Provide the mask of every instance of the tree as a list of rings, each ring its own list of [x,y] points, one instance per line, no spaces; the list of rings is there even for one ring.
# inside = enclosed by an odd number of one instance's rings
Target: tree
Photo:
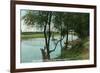
[[[69,35],[69,30],[72,29],[72,26],[71,25],[72,25],[72,13],[68,13],[68,12],[55,12],[54,19],[53,19],[54,26],[60,32],[60,36],[62,37],[60,38],[61,41],[60,40],[61,50],[63,47],[62,47],[62,41],[64,37],[66,36],[66,42],[65,42],[65,50],[67,47],[68,46],[68,35]],[[62,39],[62,40],[61,39]]]
[[[64,12],[60,12],[44,11],[37,11],[27,10],[27,13],[21,18],[23,19],[25,24],[29,26],[34,25],[36,25],[37,28],[43,29],[43,31],[45,42],[44,48],[41,48],[41,52],[44,60],[45,62],[45,59],[50,60],[50,53],[54,51],[55,51],[56,48],[59,42],[60,42],[61,50],[64,48],[65,51],[68,47],[69,42],[69,38],[68,40],[70,30],[72,30],[72,32],[74,31],[77,36],[81,39],[88,36],[89,34],[89,14],[87,13],[80,13]],[[50,40],[52,35],[54,37],[51,31],[51,24],[54,24],[54,29],[55,27],[56,31],[57,29],[60,35],[60,39],[58,40],[57,41],[54,48],[51,51],[50,48]],[[65,36],[66,38],[65,45],[63,48],[62,44],[62,41],[64,38]],[[72,35],[72,39],[73,39],[73,35],[75,34],[70,34]]]
[[[88,36],[89,36],[89,14],[87,13],[75,13],[74,17],[74,21],[72,21],[76,24],[75,25],[74,29],[80,39],[82,39]]]
[[[27,14],[23,16],[23,18],[22,19],[24,19],[24,21],[26,25],[36,25],[38,28],[44,29],[43,33],[44,33],[44,37],[45,37],[45,45],[44,45],[44,49],[41,49],[42,54],[46,54],[47,56],[45,56],[45,58],[47,58],[48,60],[50,60],[50,52],[52,52],[50,51],[50,47],[49,46],[50,46],[51,28],[50,27],[51,27],[51,20],[52,20],[52,12],[49,11],[31,11],[29,10],[29,11],[27,11]],[[43,56],[44,56],[44,55]],[[44,58],[44,57],[43,57]]]
[[[63,38],[64,40],[64,34],[65,36],[63,29],[64,29],[64,25],[63,21],[64,13],[62,12],[56,12],[54,13],[53,22],[54,26],[60,33],[60,40],[57,40],[60,42],[61,50],[63,48],[62,43]]]

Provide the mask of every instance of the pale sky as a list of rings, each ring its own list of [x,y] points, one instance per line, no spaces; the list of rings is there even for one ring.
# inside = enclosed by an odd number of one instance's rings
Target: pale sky
[[[25,26],[24,20],[21,20],[21,28],[22,32],[34,32],[32,31],[36,32],[37,31],[38,32],[42,30],[36,28],[36,26],[31,27],[26,25]],[[27,10],[21,10],[21,18],[26,14]]]
[[[29,26],[25,25],[23,20],[21,20],[21,28],[22,32],[39,32],[43,30],[41,30],[36,28],[36,26]]]
[[[25,25],[24,20],[21,20],[21,31],[24,32],[43,32],[43,30],[39,29],[37,29],[35,25],[30,27],[30,26]],[[26,14],[27,10],[21,10],[21,18]],[[51,27],[52,31],[57,31],[53,28],[53,24],[51,24],[52,26]]]

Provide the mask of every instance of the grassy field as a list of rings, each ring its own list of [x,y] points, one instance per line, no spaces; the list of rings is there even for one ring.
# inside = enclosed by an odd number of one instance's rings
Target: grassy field
[[[33,34],[23,35],[22,33],[21,37],[22,39],[35,38],[44,38],[44,35],[42,34],[37,33],[39,34]]]
[[[41,32],[22,32],[21,35],[21,39],[25,39],[34,38],[44,38],[44,34]],[[59,33],[55,32],[56,33],[52,33],[55,35],[59,35]]]
[[[89,40],[87,38],[82,41],[82,46],[76,47],[78,46],[73,46],[75,47],[67,50],[62,51],[62,54],[55,59],[61,59],[74,60],[78,60],[89,59]]]

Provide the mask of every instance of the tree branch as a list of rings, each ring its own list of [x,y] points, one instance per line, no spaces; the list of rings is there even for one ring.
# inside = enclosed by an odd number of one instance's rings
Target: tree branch
[[[65,38],[63,37],[62,39],[58,40],[54,48],[55,49],[50,50],[49,53],[50,53],[56,50],[56,48],[59,42],[63,40]]]

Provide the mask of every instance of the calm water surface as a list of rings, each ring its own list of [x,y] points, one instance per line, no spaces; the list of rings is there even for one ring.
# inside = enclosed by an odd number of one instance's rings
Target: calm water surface
[[[41,62],[42,60],[42,56],[40,48],[44,48],[45,43],[45,39],[43,38],[33,38],[29,39],[26,40],[24,38],[21,42],[21,63],[25,63],[28,62],[26,63],[30,62],[28,63],[33,62]],[[61,50],[60,45],[58,42],[57,49],[55,51],[50,54],[51,58],[55,58],[61,54]],[[51,39],[50,41],[50,49],[54,49],[55,46],[53,41]],[[72,34],[71,36],[70,34],[68,38],[69,40],[70,42],[71,40]],[[74,40],[78,38],[79,37],[75,36],[73,38]],[[59,39],[61,37],[57,36],[56,39]],[[63,40],[63,44],[64,46],[65,37]]]

